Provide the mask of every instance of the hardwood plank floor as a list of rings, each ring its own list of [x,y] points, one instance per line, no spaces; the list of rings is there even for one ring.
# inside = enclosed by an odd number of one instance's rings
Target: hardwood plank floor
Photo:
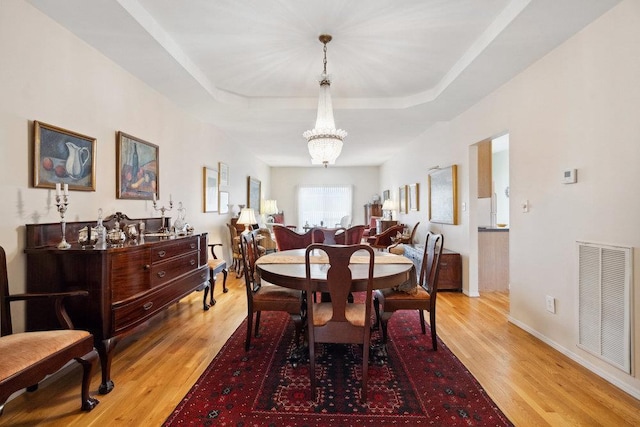
[[[90,414],[79,411],[81,369],[73,368],[65,375],[47,380],[36,393],[25,393],[8,402],[0,419],[0,425],[25,426],[90,426],[117,425],[156,426],[161,424],[189,390],[228,338],[246,316],[246,299],[243,283],[231,273],[229,277],[229,293],[223,295],[220,284],[216,290],[217,304],[205,313],[201,307],[202,293],[195,293],[169,308],[150,322],[148,327],[125,338],[117,346],[112,368],[115,389],[110,394],[98,397],[100,403]],[[640,402],[577,364],[507,321],[508,294],[500,292],[482,293],[481,298],[469,298],[461,294],[441,292],[438,297],[438,332],[444,342],[476,377],[505,414],[518,426],[562,426],[566,425],[607,426],[640,425]],[[92,382],[92,392],[96,394],[100,379],[99,367]]]

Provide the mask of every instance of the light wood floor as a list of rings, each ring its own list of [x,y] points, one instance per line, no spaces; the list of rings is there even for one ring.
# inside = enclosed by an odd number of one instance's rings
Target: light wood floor
[[[99,396],[100,404],[90,413],[80,412],[79,386],[81,373],[79,368],[44,385],[36,393],[24,393],[8,403],[0,420],[0,425],[102,426],[107,425],[159,426],[180,401],[246,315],[246,301],[242,283],[230,274],[229,293],[223,294],[216,289],[217,304],[205,313],[201,308],[201,293],[196,293],[173,306],[154,319],[147,328],[126,338],[118,344],[112,368],[115,389],[109,395]],[[468,298],[460,293],[442,293],[438,297],[438,334],[476,377],[505,414],[518,426],[563,426],[567,425],[606,426],[640,425],[640,402],[586,370],[507,321],[508,297],[506,293],[483,293],[480,298]],[[98,368],[91,389],[96,393],[100,381]]]

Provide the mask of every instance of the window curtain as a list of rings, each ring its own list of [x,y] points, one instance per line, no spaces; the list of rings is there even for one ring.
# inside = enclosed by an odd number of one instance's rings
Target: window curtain
[[[347,215],[352,216],[352,185],[335,185],[333,186],[302,186],[298,187],[298,222],[299,226],[322,226],[332,228],[339,225],[341,218]]]

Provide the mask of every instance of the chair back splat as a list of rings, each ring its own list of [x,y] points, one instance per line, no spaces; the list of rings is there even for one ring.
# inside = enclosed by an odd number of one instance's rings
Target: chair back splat
[[[275,225],[273,230],[278,250],[281,251],[295,249],[304,249],[315,241],[317,243],[322,243],[324,238],[323,233],[317,229],[312,229],[303,234],[301,234],[289,228]]]
[[[306,283],[305,289],[308,295],[321,290],[330,294],[331,301],[318,303],[307,297],[307,325],[308,333],[311,387],[314,401],[316,396],[315,357],[315,343],[353,343],[362,345],[362,384],[360,400],[366,403],[367,397],[371,308],[374,264],[374,252],[368,245],[337,246],[317,244],[313,244],[307,248],[305,253]],[[364,303],[351,303],[347,301],[351,289],[352,273],[349,267],[351,256],[356,253],[368,256],[368,277],[366,294]],[[326,288],[320,290],[318,282],[313,279],[311,256],[327,256],[329,265],[327,271]],[[326,268],[324,264],[312,264],[321,268]]]

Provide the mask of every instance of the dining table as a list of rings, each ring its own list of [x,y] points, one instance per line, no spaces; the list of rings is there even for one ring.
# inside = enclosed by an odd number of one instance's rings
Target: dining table
[[[256,259],[256,269],[261,281],[267,282],[292,289],[304,291],[306,287],[306,278],[305,249],[292,249],[264,255]],[[391,288],[416,283],[416,274],[413,262],[405,256],[382,251],[374,251],[373,289]],[[367,291],[369,254],[364,250],[354,252],[351,258],[349,267],[352,272],[351,292]],[[330,266],[328,258],[323,251],[314,250],[310,255],[310,275],[319,292],[328,292],[327,281],[327,272]],[[381,343],[376,344],[371,343],[371,357],[373,363],[385,364],[387,354],[385,345]],[[306,359],[308,355],[306,350],[299,346],[290,353],[289,362],[294,366]],[[301,307],[303,311],[307,307]]]
[[[261,280],[291,289],[304,290],[306,286],[305,249],[294,249],[292,250],[279,251],[261,256],[256,260],[256,268]],[[415,279],[414,263],[405,256],[377,250],[374,254],[373,289],[379,289],[396,287],[406,282]],[[349,268],[352,272],[351,292],[366,291],[368,276],[368,256],[366,251],[356,251],[352,257]],[[327,291],[326,280],[329,263],[328,258],[324,252],[315,250],[310,255],[310,272],[312,281],[317,285],[319,291]]]

